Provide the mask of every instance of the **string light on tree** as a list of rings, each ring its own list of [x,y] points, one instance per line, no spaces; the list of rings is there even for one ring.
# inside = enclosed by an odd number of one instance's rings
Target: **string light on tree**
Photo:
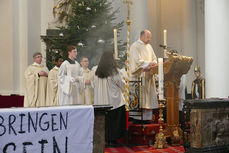
[[[97,42],[100,44],[104,44],[106,42],[102,39],[99,39]]]
[[[80,42],[76,44],[78,45],[76,46],[82,47],[85,45],[81,42]]]
[[[89,7],[86,8],[87,11],[91,11],[91,8]]]
[[[96,26],[94,25],[92,25],[91,28],[96,28]]]
[[[61,32],[60,34],[59,32],[59,36],[62,37],[65,35]]]

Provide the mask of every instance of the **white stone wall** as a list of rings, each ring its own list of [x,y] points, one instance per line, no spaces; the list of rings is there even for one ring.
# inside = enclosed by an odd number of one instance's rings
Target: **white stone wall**
[[[0,2],[0,27],[1,31],[0,38],[0,91],[5,94],[13,91],[13,45],[13,0],[4,0]]]
[[[1,52],[0,61],[0,71],[1,75],[0,80],[0,94],[3,95],[17,94],[24,95],[24,72],[28,65],[33,63],[32,55],[36,52],[41,52],[44,57],[43,64],[45,64],[45,43],[41,42],[40,35],[45,35],[48,26],[48,22],[52,19],[52,9],[53,1],[41,0],[1,0],[0,5],[0,27],[1,31],[0,40],[0,54]]]
[[[179,54],[193,57],[194,61],[190,70],[186,76],[186,83],[189,94],[191,91],[191,84],[194,78],[193,70],[195,65],[199,65],[204,75],[205,69],[204,60],[205,62],[204,51],[204,11],[203,9],[204,5],[203,0],[159,0],[148,0],[148,16],[149,28],[153,34],[152,44],[158,57],[163,57],[163,49],[159,48],[159,44],[163,44],[163,30],[167,29],[168,38],[167,43],[169,47],[178,51]]]
[[[206,52],[205,56],[206,60],[205,64],[206,68],[206,95],[208,98],[213,97],[218,97],[225,98],[229,97],[229,69],[228,67],[229,49],[229,2],[228,0],[207,0],[205,7],[205,23]]]
[[[167,29],[168,33],[168,45],[179,52],[181,54],[188,56],[192,56],[194,60],[193,66],[187,75],[186,82],[187,82],[188,92],[190,92],[191,87],[191,83],[194,78],[193,71],[194,66],[199,65],[205,77],[205,74],[205,58],[212,59],[208,56],[213,55],[209,50],[213,46],[207,45],[207,55],[205,55],[205,43],[204,36],[205,32],[204,23],[204,0],[133,0],[133,4],[131,7],[131,43],[138,39],[140,31],[143,29],[148,28],[152,31],[152,45],[158,57],[163,57],[162,49],[158,47],[162,42],[163,39],[162,34],[163,29]],[[0,40],[0,75],[0,94],[9,94],[16,93],[23,94],[24,88],[24,79],[23,75],[27,66],[32,63],[32,54],[40,50],[45,58],[45,44],[40,39],[40,35],[45,35],[48,24],[53,18],[52,11],[54,1],[50,0],[1,0],[0,5],[0,27],[1,31]],[[114,9],[120,7],[120,11],[117,15],[116,21],[119,22],[123,20],[126,21],[126,7],[122,2],[122,0],[108,0],[112,1]],[[126,23],[125,23],[120,35],[119,39],[126,40]],[[217,76],[209,73],[206,78],[211,80]],[[227,0],[225,3],[224,7],[229,8]],[[210,29],[217,31],[222,27],[217,27],[216,29]],[[210,64],[211,60],[207,60],[206,64]],[[227,22],[228,21],[227,16],[223,16]],[[223,55],[222,62],[226,61]],[[213,45],[210,40],[206,42]],[[215,86],[213,83],[210,87]],[[206,88],[210,88],[208,84]],[[226,12],[220,12],[224,14]],[[225,49],[228,49],[227,45]],[[221,71],[223,75],[225,73]],[[207,81],[209,85],[211,84]]]

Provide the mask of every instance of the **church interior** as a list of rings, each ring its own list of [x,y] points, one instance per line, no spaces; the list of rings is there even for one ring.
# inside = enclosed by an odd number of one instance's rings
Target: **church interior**
[[[147,152],[174,153],[229,152],[229,70],[227,66],[229,55],[229,0],[224,0],[0,0],[0,7],[0,75],[0,152],[21,152],[27,149],[34,152],[51,152],[94,153],[135,152],[140,153]],[[47,78],[53,68],[60,58],[64,61],[69,61],[70,54],[73,49],[77,50],[76,62],[83,68],[83,62],[88,63],[86,72],[99,73],[97,68],[93,70],[96,66],[100,67],[104,51],[114,51],[114,57],[120,68],[126,71],[123,75],[125,88],[121,91],[126,103],[115,113],[123,114],[117,121],[112,119],[114,111],[107,118],[108,110],[116,110],[116,106],[98,102],[85,102],[83,107],[80,103],[72,103],[67,106],[59,105],[43,105],[25,106],[24,99],[26,92],[33,93],[29,91],[25,73],[28,67],[33,64],[36,57],[41,54],[42,61],[40,64],[47,68]],[[151,41],[148,43],[155,55],[156,64],[146,70],[143,65],[136,73],[149,74],[154,81],[158,108],[145,108],[143,102],[152,100],[154,96],[149,96],[145,88],[147,84],[142,76],[138,76],[137,80],[131,80],[132,75],[136,76],[132,71],[133,47],[135,42],[141,41],[141,36],[150,31]],[[107,141],[107,130],[119,129],[124,131],[117,141]],[[89,109],[84,117],[89,116],[87,129],[81,127],[81,117],[74,114],[74,108],[79,113],[85,109]],[[95,99],[97,85],[92,86],[91,80],[90,83],[85,83],[84,88],[90,84],[93,92],[90,96],[84,95],[84,101]],[[48,141],[40,141],[34,138],[38,132],[45,136],[50,130]],[[151,119],[144,121],[144,111],[151,109]],[[74,129],[73,123],[86,132],[84,137]],[[50,110],[50,122],[41,123],[42,117],[48,116]],[[26,133],[26,139],[32,143],[18,143]],[[60,86],[60,71],[62,67],[60,65],[59,72],[56,85]],[[61,132],[65,128],[69,136],[64,140],[64,136]],[[28,133],[26,129],[27,123],[21,124],[28,117]],[[71,137],[72,132],[77,138],[77,146],[74,142],[76,138]],[[113,122],[114,127],[108,126],[109,122]],[[42,75],[38,74],[38,85]],[[55,137],[55,130],[61,134]],[[141,120],[135,120],[136,116],[140,116]],[[103,97],[107,97],[105,93],[100,93]],[[14,142],[8,139],[16,137]],[[74,91],[71,84],[69,91]],[[76,116],[76,121],[69,123]],[[76,84],[80,86],[80,78]],[[83,78],[83,81],[87,80],[88,76]],[[55,123],[57,117],[61,118]],[[49,145],[52,140],[54,145]],[[69,51],[69,45],[73,45]],[[35,98],[31,94],[29,98]],[[47,124],[47,130],[43,129]],[[31,135],[33,128],[35,133]],[[43,89],[37,88],[38,92]],[[67,117],[69,122],[67,127]]]

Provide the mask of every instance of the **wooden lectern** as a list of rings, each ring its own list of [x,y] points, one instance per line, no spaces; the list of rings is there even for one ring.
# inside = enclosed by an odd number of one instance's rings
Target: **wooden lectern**
[[[179,124],[179,90],[180,80],[182,75],[187,73],[189,70],[193,61],[194,60],[190,57],[183,56],[176,54],[169,54],[169,56],[168,61],[164,62],[163,67],[165,85],[166,95],[166,99],[167,119],[167,126],[165,130],[164,131],[165,136],[171,138],[173,144],[177,144],[175,143],[180,140],[182,135],[182,131]],[[158,66],[156,66],[151,69],[150,73],[153,74],[158,74]]]

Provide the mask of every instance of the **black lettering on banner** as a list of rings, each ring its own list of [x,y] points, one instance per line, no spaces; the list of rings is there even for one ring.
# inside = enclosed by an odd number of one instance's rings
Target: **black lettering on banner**
[[[62,124],[63,124],[65,129],[67,129],[68,117],[68,112],[66,112],[66,117],[65,121],[64,118],[61,112],[60,113],[60,130],[62,130]]]
[[[28,114],[28,133],[30,133],[30,130],[31,124],[35,132],[37,131],[38,119],[38,111],[36,114],[36,119],[35,124],[32,117],[29,111]]]
[[[65,142],[65,153],[68,153],[68,137],[66,137]]]
[[[57,131],[58,129],[59,128],[55,128],[56,123],[53,121],[55,121],[54,118],[55,116],[56,118],[57,114],[51,114],[51,118],[52,126],[52,131]]]
[[[23,127],[23,117],[26,115],[22,113],[23,114],[19,114],[20,118],[21,118],[20,123],[20,131],[17,133],[25,133],[25,132],[22,127]]]
[[[49,122],[48,121],[43,123],[46,124],[48,126],[46,128],[42,128],[41,123],[43,116],[46,115],[47,117],[47,113],[43,113],[40,117],[39,121],[39,125],[41,130],[46,131],[49,129]]]
[[[53,153],[57,153],[61,153],[55,138],[55,135],[53,138]],[[58,152],[56,152],[56,151],[57,151]]]
[[[40,141],[39,142],[41,145],[41,153],[44,153],[44,144],[47,143],[48,143],[48,141],[43,139]]]
[[[55,135],[53,138],[53,153],[57,153],[61,153],[55,138]],[[65,140],[65,153],[68,153],[68,137],[66,137]],[[56,151],[57,151],[58,152],[56,152]]]
[[[6,145],[5,146],[3,149],[3,153],[7,153],[7,150],[9,146],[13,146],[13,151],[17,150],[16,149],[16,145],[12,142],[10,143],[9,143]]]
[[[0,117],[1,120],[0,125],[0,133],[1,131],[0,136],[1,136],[5,134],[6,132],[6,127],[2,124],[4,123],[4,119],[1,115]],[[2,129],[4,130],[1,130]]]
[[[23,153],[27,153],[26,146],[31,145],[33,145],[32,142],[26,142],[22,143],[23,145]]]
[[[8,121],[9,125],[9,134],[11,134],[11,129],[16,136],[17,134],[15,130],[12,125],[16,120],[16,116],[12,114],[9,116],[9,123]],[[13,120],[12,121],[12,119],[13,119]]]

